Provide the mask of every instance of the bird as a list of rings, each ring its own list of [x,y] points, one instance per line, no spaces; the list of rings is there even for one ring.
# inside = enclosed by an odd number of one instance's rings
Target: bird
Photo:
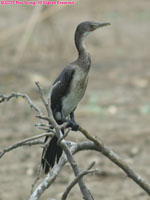
[[[76,29],[74,37],[75,43],[76,48],[78,53],[78,56],[76,60],[65,67],[56,79],[53,84],[56,87],[53,87],[51,95],[51,107],[54,118],[59,125],[63,124],[66,121],[68,125],[73,131],[77,131],[79,127],[75,120],[74,113],[78,105],[85,93],[87,87],[88,81],[88,73],[90,69],[91,64],[91,60],[90,55],[87,50],[85,43],[85,39],[89,33],[93,32],[97,29],[111,24],[109,23],[101,23],[90,21],[86,21],[79,24]],[[50,141],[47,147],[43,149],[42,157],[41,162],[45,174],[47,174],[51,168],[53,168],[56,162],[58,163],[63,151],[61,147],[57,144],[58,140],[57,136],[55,134]],[[49,137],[47,135],[45,141],[46,143]],[[64,131],[62,128],[62,132],[64,135]]]

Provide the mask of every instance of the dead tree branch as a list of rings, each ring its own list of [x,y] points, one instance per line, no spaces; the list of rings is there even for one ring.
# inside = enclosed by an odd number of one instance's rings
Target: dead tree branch
[[[33,109],[37,112],[38,112],[40,116],[42,116],[42,112],[40,108],[39,110],[39,107],[34,104],[30,97],[26,94],[21,93],[17,92],[13,92],[9,95],[6,95],[0,94],[0,103],[1,103],[5,101],[9,101],[11,99],[15,97],[16,98],[21,97],[26,99],[32,109]]]
[[[37,139],[42,138],[40,137],[51,136],[54,134],[50,133],[44,133],[42,134],[28,138],[18,142],[14,144],[9,146],[9,147],[3,149],[0,153],[0,158],[6,153],[19,147],[25,145],[30,145],[28,146],[35,144],[33,145],[38,144],[39,144],[39,141],[35,141]],[[31,143],[31,141],[34,141],[34,142]]]
[[[85,170],[81,172],[77,175],[79,176],[76,176],[72,182],[68,185],[64,193],[63,194],[62,198],[60,199],[62,200],[66,200],[68,195],[71,190],[78,182],[81,178],[82,177],[90,173],[94,173],[98,171],[99,170]]]
[[[114,163],[122,169],[127,175],[129,177],[142,188],[146,191],[149,196],[150,194],[150,186],[136,171],[130,167],[130,166],[108,147],[102,142],[98,140],[89,134],[86,130],[81,127],[79,127],[80,132],[88,139],[94,143],[98,148],[98,150],[108,158]]]
[[[66,191],[62,197],[62,200],[66,199],[72,187],[77,183],[78,183],[82,194],[84,199],[89,200],[94,200],[90,192],[87,188],[83,180],[83,176],[87,173],[91,173],[90,169],[85,170],[81,172],[78,167],[72,155],[80,151],[87,150],[94,150],[102,153],[125,172],[128,176],[144,190],[145,190],[148,195],[150,195],[150,185],[133,169],[115,153],[108,147],[102,142],[98,140],[89,134],[86,130],[81,127],[79,127],[80,132],[90,141],[78,143],[78,144],[72,142],[70,143],[65,140],[61,131],[62,125],[60,127],[56,122],[53,116],[50,104],[50,97],[52,89],[55,85],[51,88],[48,100],[48,103],[44,98],[44,93],[38,82],[36,84],[39,90],[41,99],[46,109],[48,116],[43,116],[41,109],[34,104],[28,95],[20,93],[12,92],[9,96],[0,94],[0,103],[5,102],[3,101],[8,101],[14,97],[21,97],[26,99],[31,108],[32,108],[39,113],[38,118],[48,121],[50,125],[45,125],[41,123],[43,128],[45,126],[46,130],[50,130],[54,133],[45,133],[25,139],[19,142],[4,149],[0,153],[0,158],[7,152],[24,145],[28,145],[41,144],[42,142],[38,139],[42,137],[49,136],[56,134],[59,140],[61,146],[64,151],[66,156],[62,156],[59,162],[51,171],[46,177],[43,181],[33,192],[30,197],[30,200],[38,200],[43,193],[54,181],[62,168],[67,161],[69,162],[75,175],[75,179],[72,182],[67,188]],[[53,127],[53,131],[51,130],[51,126]],[[67,125],[66,124],[62,126],[65,126]]]
[[[38,185],[32,193],[29,199],[30,200],[38,200],[45,191],[45,190],[49,188],[55,180],[59,174],[64,165],[67,161],[67,158],[64,154],[60,159],[58,164],[53,168],[51,170],[45,178],[42,183]],[[79,145],[73,142],[67,142],[68,145],[72,152],[72,154],[76,154],[75,153],[82,150],[82,147],[84,151],[84,143],[82,146],[82,144],[78,146]],[[89,143],[91,143],[90,141]]]
[[[66,157],[64,156],[62,156],[57,166],[56,164],[55,166],[51,171],[44,179],[42,183],[38,185],[36,189],[35,187],[35,189],[32,193],[29,199],[30,200],[38,200],[42,194],[43,194],[46,189],[48,189],[55,180],[57,176],[66,162]]]
[[[44,93],[42,88],[40,86],[39,82],[35,82],[35,83],[39,90],[40,96],[41,99],[48,113],[49,107],[48,109],[48,104],[45,99],[44,97]],[[49,118],[49,115],[48,116]]]
[[[95,163],[94,161],[88,168],[87,170],[84,170],[78,174],[79,175],[74,178],[74,179],[67,187],[61,198],[61,200],[66,200],[69,193],[73,187],[77,184],[81,177],[82,177],[88,174],[95,173],[99,170],[97,169],[95,169],[91,170],[91,169]]]
[[[48,104],[44,98],[44,96],[43,91],[38,82],[36,82],[36,84],[39,90],[41,99],[47,111],[48,117],[48,118],[50,121],[56,132],[56,136],[59,137],[57,138],[61,140],[60,145],[64,151],[67,157],[67,159],[70,164],[75,175],[76,176],[78,176],[80,173],[80,171],[72,155],[71,151],[66,142],[65,139],[61,139],[63,136],[61,129],[55,120],[53,116],[53,114],[50,106],[50,102],[49,100]],[[93,198],[89,190],[86,186],[84,182],[82,177],[81,177],[78,182],[80,189],[81,193],[83,194],[83,198],[86,200],[93,200]],[[55,87],[55,85],[53,85],[51,89],[49,94],[49,98],[48,101],[50,98],[53,87]],[[58,83],[55,84],[59,84],[59,81]]]

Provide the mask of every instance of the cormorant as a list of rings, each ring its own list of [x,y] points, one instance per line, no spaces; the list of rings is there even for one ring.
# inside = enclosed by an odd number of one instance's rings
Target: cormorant
[[[78,129],[78,125],[74,119],[74,112],[78,104],[81,100],[84,95],[85,91],[87,87],[88,79],[88,73],[91,65],[91,61],[89,53],[87,51],[85,44],[85,39],[88,34],[93,31],[99,28],[110,24],[108,23],[99,23],[90,21],[86,21],[79,24],[76,29],[75,34],[75,43],[78,53],[78,59],[73,62],[63,69],[63,70],[54,82],[53,84],[59,81],[59,83],[53,88],[51,96],[51,108],[55,119],[58,124],[61,124],[68,121],[68,126],[72,128],[72,130],[77,131]],[[43,150],[42,158],[41,163],[45,173],[49,173],[49,168],[53,167],[56,161],[58,162],[62,154],[62,149],[57,143],[57,136],[53,136],[49,143],[48,147]],[[45,143],[48,139],[48,135],[45,139]],[[62,129],[62,133],[64,133],[63,131]]]

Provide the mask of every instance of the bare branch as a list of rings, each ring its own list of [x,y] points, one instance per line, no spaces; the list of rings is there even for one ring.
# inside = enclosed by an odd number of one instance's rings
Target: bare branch
[[[30,143],[30,141],[23,144],[23,146],[28,146],[39,145],[43,145],[44,144],[43,140],[36,140],[32,141]]]
[[[69,184],[62,196],[61,200],[66,200],[68,195],[71,190],[78,182],[81,178],[82,177],[90,173],[94,173],[98,171],[99,170],[95,169],[93,170],[86,170],[79,173],[77,177],[75,177],[73,181]]]
[[[46,189],[48,189],[55,180],[56,178],[59,174],[64,165],[67,161],[67,158],[64,154],[59,161],[58,164],[54,165],[56,166],[52,168],[50,172],[39,186],[36,187],[34,191],[31,195],[29,200],[38,200],[43,193],[44,193]],[[93,150],[97,150],[97,148],[93,142],[83,142],[78,144],[73,142],[67,141],[67,144],[70,148],[72,152],[72,154],[74,154],[80,151],[89,149]],[[88,168],[89,171],[93,166],[95,163],[94,161]]]
[[[8,101],[14,97],[16,98],[21,97],[26,99],[30,106],[32,108],[37,112],[41,115],[39,116],[42,116],[42,112],[40,108],[39,110],[39,107],[34,104],[29,96],[26,94],[21,93],[17,92],[13,92],[9,95],[6,95],[0,94],[0,103],[5,102],[3,101]]]
[[[52,170],[51,168],[51,172],[49,173],[48,174],[45,178],[41,184],[38,184],[40,185],[36,188],[35,189],[31,195],[29,199],[30,200],[38,200],[42,194],[43,194],[46,189],[50,187],[50,186],[55,180],[57,176],[66,162],[66,157],[64,156],[62,156],[61,159],[60,159],[58,164],[54,166]]]
[[[32,186],[31,191],[31,195],[33,193],[34,189],[35,186],[40,178],[41,170],[41,163],[38,169],[36,178],[33,183]]]
[[[122,169],[128,176],[129,177],[135,182],[142,188],[146,191],[149,196],[150,194],[150,187],[149,183],[148,183],[133,169],[123,160],[115,153],[110,149],[102,142],[98,140],[89,134],[86,130],[81,127],[79,127],[80,132],[82,132],[86,138],[87,138],[91,141],[97,146],[98,150],[99,151],[107,157],[114,163]]]
[[[57,81],[55,84],[50,87],[48,98],[48,107],[51,108],[51,95],[54,88],[59,84],[60,84],[61,81]]]
[[[78,176],[80,172],[76,163],[72,155],[71,151],[66,142],[64,139],[62,139],[60,144],[65,153],[67,157],[67,159],[70,164],[75,175],[76,176]],[[83,194],[83,198],[87,200],[93,200],[93,198],[90,192],[86,186],[84,182],[82,176],[78,181],[78,182],[80,189],[81,193]],[[59,139],[63,137],[63,135],[60,128],[59,127],[53,117],[52,115],[51,121],[52,119],[52,123],[56,131],[56,134]]]
[[[44,133],[42,134],[28,138],[18,142],[14,144],[9,146],[9,147],[3,149],[0,153],[0,158],[6,153],[21,146],[26,145],[32,145],[32,143],[29,143],[29,142],[37,139],[43,137],[47,136],[51,136],[54,134],[50,133]],[[33,144],[35,144],[34,142]]]
[[[66,162],[67,162],[67,158],[64,154],[60,159],[58,163],[58,164],[54,165],[56,166],[52,168],[50,172],[43,181],[42,183],[37,186],[31,195],[29,199],[30,200],[38,200],[42,194],[43,194],[46,189],[48,189],[55,180],[61,170]],[[77,152],[78,152],[79,148],[78,148],[76,143],[71,142],[67,142],[67,143],[70,147],[72,151],[73,154]],[[81,151],[81,147],[80,145],[80,149]]]
[[[42,123],[37,123],[39,124],[35,124],[35,127],[39,128],[37,129],[43,130],[47,132],[50,132],[55,133],[54,130],[51,125],[49,125]]]
[[[45,121],[51,122],[51,119],[49,117],[45,116],[41,116],[37,115],[39,116],[34,116],[40,119],[47,120]]]
[[[61,144],[61,141],[65,138],[66,138],[69,133],[71,130],[70,126],[67,131],[66,131],[62,137],[62,138],[59,139],[57,143],[60,144]]]
[[[74,178],[74,179],[67,187],[61,198],[61,200],[66,200],[69,193],[73,187],[77,184],[81,177],[82,177],[90,173],[94,173],[98,172],[98,169],[94,169],[92,170],[90,169],[94,166],[95,162],[92,162],[88,168],[88,169],[83,171],[78,174],[79,175]]]
[[[64,154],[60,159],[58,163],[58,164],[55,165],[55,167],[53,167],[48,175],[43,181],[43,182],[36,187],[34,191],[31,195],[29,200],[38,200],[45,191],[45,190],[49,188],[59,174],[61,170],[67,161],[67,158]],[[85,150],[94,150],[98,151],[98,149],[93,142],[84,142],[78,143],[78,144],[73,142],[67,141],[67,144],[70,148],[72,152],[72,154],[74,154],[80,151]],[[94,164],[95,163],[90,163],[92,164],[88,167],[88,171]]]
[[[81,127],[79,127],[80,132],[82,132],[86,138],[87,138],[91,141],[83,142],[78,144],[74,143],[71,148],[65,140],[61,130],[62,127],[66,127],[66,123],[60,126],[56,122],[52,114],[50,98],[52,89],[55,85],[51,88],[48,99],[48,104],[44,98],[43,91],[38,82],[36,84],[38,88],[40,93],[41,99],[47,110],[48,116],[43,116],[42,111],[35,105],[27,94],[18,93],[14,92],[7,96],[7,95],[0,94],[0,103],[5,102],[3,101],[8,101],[14,97],[21,97],[26,99],[31,108],[33,108],[39,114],[38,118],[45,120],[49,122],[52,125],[43,125],[46,130],[51,130],[51,126],[54,127],[53,133],[46,133],[31,137],[23,140],[4,149],[0,153],[0,158],[7,152],[24,145],[29,145],[42,144],[42,141],[36,139],[47,136],[52,136],[55,130],[58,139],[60,144],[66,155],[61,158],[59,162],[51,171],[41,184],[36,188],[30,197],[30,200],[37,200],[42,194],[53,182],[59,173],[66,161],[68,161],[72,168],[75,175],[75,178],[69,186],[68,186],[66,191],[62,197],[63,200],[66,199],[69,192],[74,185],[78,183],[82,194],[84,199],[89,200],[94,200],[90,192],[83,181],[83,176],[88,173],[91,173],[91,169],[92,165],[86,170],[81,173],[79,169],[72,155],[72,154],[82,150],[94,150],[100,152],[110,159],[114,163],[118,166],[136,183],[147,192],[148,195],[150,195],[150,185],[133,169],[124,161],[108,147],[102,142],[98,140],[89,134],[86,130]]]
[[[48,113],[49,107],[48,109],[48,104],[44,98],[44,93],[42,88],[40,87],[39,82],[35,82],[35,83],[39,90],[40,96],[41,99]],[[49,116],[49,115],[48,114],[48,116]]]
[[[89,170],[94,166],[96,162],[94,161],[89,165],[90,166],[86,169]]]
[[[62,156],[58,164],[56,165],[55,166],[48,175],[43,181],[34,191],[30,198],[30,200],[38,200],[40,197],[44,192],[54,181],[58,175],[64,165],[67,161],[66,156]],[[101,148],[93,143],[92,141],[81,142],[77,144],[69,141],[69,142],[66,143],[70,146],[70,142],[71,143],[71,147],[70,147],[72,151],[72,154],[76,154],[78,152],[86,150],[92,150],[97,151],[103,153],[102,148]],[[144,187],[148,189],[145,189],[142,187],[149,195],[149,189],[150,187],[148,183],[140,176],[129,166],[127,167],[127,171],[133,172],[134,176],[131,175],[133,173],[130,173],[130,176],[128,174],[125,170],[124,170],[126,174],[132,179],[134,180],[134,177],[136,173],[136,179],[142,180],[143,183],[142,184],[146,186]],[[121,158],[117,155],[105,145],[106,150],[112,152],[112,155],[114,155],[118,158],[119,158],[117,166],[121,167],[119,163],[124,162]],[[105,156],[107,157],[111,160],[112,160],[109,156]],[[88,169],[93,165],[91,164],[92,165],[88,167]],[[140,184],[136,183],[139,185],[141,185]]]
[[[50,87],[50,89],[48,97],[48,104],[46,101],[44,97],[44,93],[43,90],[40,85],[39,82],[35,82],[35,83],[39,90],[41,99],[47,111],[48,117],[52,117],[53,116],[51,108],[51,95],[53,88],[54,88],[61,82],[59,81],[57,82],[53,85]]]
[[[50,100],[52,90],[55,85],[60,83],[58,82],[54,85],[51,87],[48,99],[48,103],[45,101],[43,91],[39,84],[39,82],[36,82],[36,84],[39,90],[41,99],[47,111],[48,115],[45,119],[50,122],[50,123],[54,128],[56,132],[56,135],[60,142],[60,140],[61,140],[60,145],[61,147],[64,151],[67,157],[67,159],[71,166],[76,177],[80,172],[76,163],[72,155],[71,151],[66,142],[65,139],[61,139],[63,137],[63,135],[60,127],[55,120],[53,116],[53,115],[50,104],[51,104]],[[89,200],[93,200],[93,198],[90,192],[86,186],[82,178],[83,177],[81,177],[78,182],[80,189],[80,190],[83,195],[84,199]],[[40,115],[40,117],[38,116],[40,119],[41,117]]]

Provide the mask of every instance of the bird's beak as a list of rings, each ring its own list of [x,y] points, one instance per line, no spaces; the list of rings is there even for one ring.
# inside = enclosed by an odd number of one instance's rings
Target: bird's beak
[[[90,31],[93,31],[101,27],[106,26],[111,24],[109,23],[96,23],[93,25],[93,29]]]

